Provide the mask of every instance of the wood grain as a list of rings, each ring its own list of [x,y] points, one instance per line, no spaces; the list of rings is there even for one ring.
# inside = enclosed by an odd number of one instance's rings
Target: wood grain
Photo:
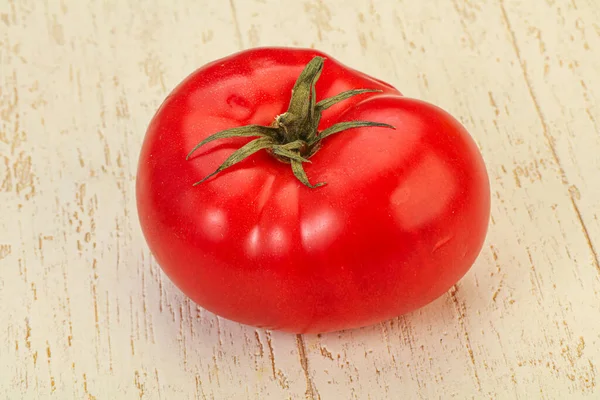
[[[225,2],[184,0],[165,2],[51,0],[44,2],[5,0],[0,5],[0,205],[0,399],[250,399],[559,399],[600,398],[600,333],[600,3],[594,0],[434,0],[423,2],[230,0]],[[484,250],[469,274],[442,298],[414,313],[364,329],[328,334],[298,336],[246,327],[220,318],[192,304],[168,281],[149,253],[137,223],[134,190],[137,156],[148,121],[169,90],[199,65],[244,48],[264,45],[315,46],[352,66],[391,82],[407,95],[434,102],[458,117],[475,137],[489,166],[493,197],[491,227]]]

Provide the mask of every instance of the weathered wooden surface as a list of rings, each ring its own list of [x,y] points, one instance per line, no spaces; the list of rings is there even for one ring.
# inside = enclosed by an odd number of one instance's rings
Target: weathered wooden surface
[[[0,0],[0,399],[435,399],[439,398],[550,399],[600,398],[600,4],[595,0],[567,0],[295,1],[256,0],[200,1],[48,1]],[[297,336],[258,330],[221,319],[191,304],[166,278],[150,256],[138,226],[133,194],[137,156],[147,123],[167,92],[196,67],[237,50],[258,45],[316,46],[355,67],[392,83],[407,95],[434,102],[460,118],[477,140],[488,163],[493,195],[492,222],[486,246],[470,273],[448,294],[418,312],[376,326],[335,334]]]

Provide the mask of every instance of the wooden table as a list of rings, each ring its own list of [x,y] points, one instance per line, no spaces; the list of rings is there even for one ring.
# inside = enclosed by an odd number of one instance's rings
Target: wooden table
[[[240,0],[216,1],[48,1],[2,0],[0,12],[0,399],[563,399],[600,398],[600,4],[596,0],[310,1]],[[149,253],[138,226],[134,188],[138,153],[148,121],[169,91],[191,71],[209,61],[249,47],[266,45],[317,47],[352,66],[396,85],[404,94],[436,103],[460,119],[476,139],[489,167],[493,198],[490,231],[484,248],[474,267],[449,293],[420,311],[371,327],[339,333],[297,336],[247,327],[219,318],[188,301],[166,278]]]

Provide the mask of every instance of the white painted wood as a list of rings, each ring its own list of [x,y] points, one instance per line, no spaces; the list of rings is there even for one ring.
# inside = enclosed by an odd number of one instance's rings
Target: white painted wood
[[[226,1],[50,1],[1,0],[0,17],[0,399],[435,399],[439,398],[552,399],[600,398],[600,265],[600,3],[594,0],[321,1],[230,0]],[[357,68],[391,82],[407,95],[437,103],[461,119],[479,143],[489,168],[493,193],[492,223],[485,248],[470,273],[451,292],[418,312],[369,328],[332,334],[297,336],[243,326],[217,317],[191,304],[166,278],[150,256],[138,226],[133,194],[137,157],[147,123],[167,92],[196,67],[243,48],[260,45],[314,46]]]

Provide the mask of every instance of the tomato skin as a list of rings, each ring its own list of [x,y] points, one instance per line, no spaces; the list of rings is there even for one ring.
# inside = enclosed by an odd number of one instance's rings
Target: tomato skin
[[[141,151],[136,185],[137,205],[142,231],[154,256],[168,277],[197,304],[223,317],[246,324],[298,333],[335,331],[376,323],[420,308],[443,294],[469,270],[482,248],[488,226],[490,207],[489,182],[484,162],[474,141],[456,119],[436,106],[402,96],[394,87],[344,66],[323,53],[307,49],[261,48],[244,51],[207,65],[192,73],[170,94],[151,121]],[[316,87],[317,101],[356,88],[381,89],[382,93],[354,97],[325,111],[319,127],[323,129],[340,121],[365,120],[392,124],[396,130],[368,127],[349,130],[324,139],[322,147],[304,168],[313,182],[327,182],[326,186],[316,189],[305,188],[293,175],[289,166],[262,151],[197,186],[191,185],[216,169],[232,152],[250,140],[238,138],[212,142],[186,162],[188,151],[210,134],[229,128],[251,124],[270,125],[275,117],[287,110],[292,86],[305,65],[317,54],[327,59]]]

